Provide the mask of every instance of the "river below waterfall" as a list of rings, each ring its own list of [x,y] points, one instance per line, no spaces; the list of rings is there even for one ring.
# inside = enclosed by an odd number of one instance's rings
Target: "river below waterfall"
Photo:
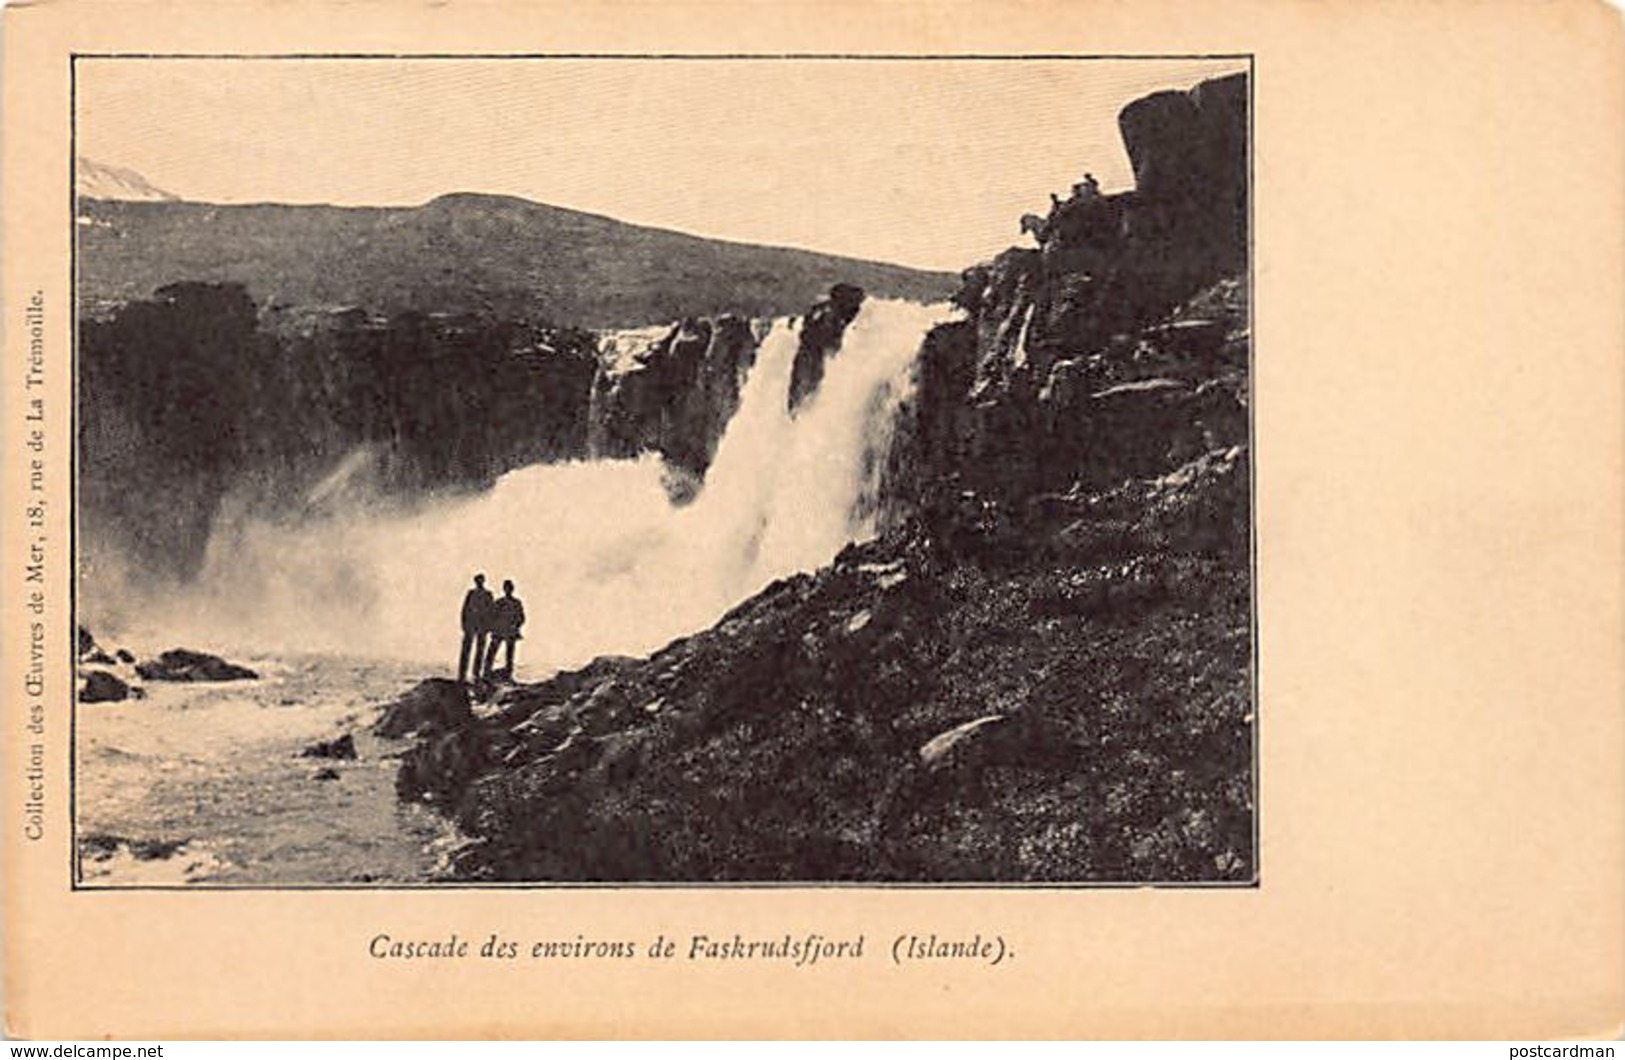
[[[146,699],[81,705],[76,720],[79,877],[83,885],[244,885],[409,883],[429,880],[458,839],[448,824],[426,806],[400,804],[395,795],[396,758],[408,742],[374,737],[368,731],[381,706],[416,682],[424,669],[406,664],[315,656],[243,659],[261,675],[261,680],[218,684],[147,684]],[[352,733],[356,759],[302,758],[305,747]]]

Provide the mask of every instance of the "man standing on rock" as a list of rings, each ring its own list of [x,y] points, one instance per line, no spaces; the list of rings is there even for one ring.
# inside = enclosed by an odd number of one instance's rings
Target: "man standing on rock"
[[[461,624],[463,635],[458,668],[458,683],[466,683],[470,673],[469,668],[471,660],[473,668],[472,676],[479,678],[486,651],[486,642],[493,616],[494,604],[492,595],[485,587],[485,574],[477,573],[473,577],[474,586],[465,594],[461,614]]]
[[[514,657],[516,641],[521,638],[521,628],[526,620],[522,603],[514,594],[514,582],[505,579],[502,585],[503,596],[496,600],[493,607],[491,627],[492,633],[482,674],[487,680],[492,677],[495,659],[499,645],[505,646],[505,672],[511,681],[514,675]]]

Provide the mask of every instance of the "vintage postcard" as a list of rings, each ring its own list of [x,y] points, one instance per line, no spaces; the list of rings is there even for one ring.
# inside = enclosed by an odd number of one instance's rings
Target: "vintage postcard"
[[[8,1028],[31,1037],[1069,1036],[1612,1036],[1625,1016],[1621,521],[1621,265],[1621,22],[1602,5],[1147,5],[103,4],[63,0],[7,10],[4,217]]]

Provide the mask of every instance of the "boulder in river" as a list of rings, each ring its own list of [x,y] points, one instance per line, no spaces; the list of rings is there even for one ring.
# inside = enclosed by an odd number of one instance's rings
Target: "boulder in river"
[[[357,756],[353,735],[348,733],[332,740],[319,742],[306,747],[301,753],[301,757],[354,760]]]
[[[136,657],[124,647],[111,648],[98,642],[90,630],[81,625],[76,627],[78,658],[80,662],[104,666],[116,666],[120,664],[135,664]]]
[[[188,682],[215,682],[259,679],[255,671],[227,661],[217,656],[182,648],[165,651],[156,659],[136,664],[136,673],[145,680]]]
[[[80,703],[113,702],[122,701],[130,697],[130,687],[120,678],[114,674],[104,670],[89,670],[84,673],[85,685],[78,697]]]

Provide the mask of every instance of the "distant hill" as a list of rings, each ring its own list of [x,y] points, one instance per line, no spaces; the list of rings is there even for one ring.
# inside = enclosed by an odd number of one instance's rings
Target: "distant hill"
[[[503,196],[461,193],[443,196],[419,207],[340,207],[321,205],[231,205],[80,198],[79,259],[81,310],[96,315],[179,280],[243,282],[261,307],[358,306],[385,313],[413,307],[426,312],[488,311],[514,319],[539,319],[594,328],[632,326],[728,312],[756,316],[800,314],[836,282],[856,283],[875,296],[944,300],[959,284],[956,276],[798,250],[719,241]]]
[[[77,193],[83,197],[127,201],[179,201],[177,196],[154,185],[141,174],[131,169],[105,165],[81,156],[75,159],[75,181]]]

